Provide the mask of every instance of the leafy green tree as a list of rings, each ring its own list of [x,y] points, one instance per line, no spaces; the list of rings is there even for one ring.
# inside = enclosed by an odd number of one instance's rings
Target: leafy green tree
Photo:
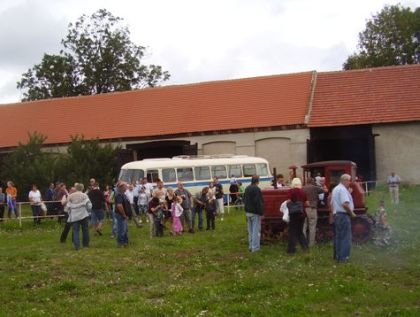
[[[113,184],[118,173],[117,166],[117,157],[121,147],[114,147],[110,144],[101,144],[100,139],[85,140],[83,136],[74,136],[67,148],[67,153],[63,155],[60,165],[57,172],[66,183],[71,184],[75,182],[82,182],[86,185],[91,177],[95,178],[102,185]]]
[[[146,51],[145,47],[134,44],[130,39],[130,33],[127,27],[121,25],[122,19],[114,16],[108,10],[100,9],[89,17],[85,15],[81,16],[75,24],[70,23],[67,36],[61,41],[63,48],[58,56],[45,54],[40,64],[34,66],[22,75],[22,79],[17,84],[18,89],[25,90],[23,101],[68,96],[87,95],[129,90],[139,88],[156,86],[169,78],[170,74],[158,65],[145,65],[141,63]]]
[[[20,143],[14,151],[4,158],[1,173],[1,177],[4,182],[12,180],[18,189],[18,199],[22,201],[26,201],[28,200],[27,196],[32,184],[36,184],[41,190],[47,187],[50,182],[55,179],[55,172],[58,160],[59,157],[55,154],[46,152],[41,150],[44,142],[48,137],[38,133],[28,134],[28,142],[25,144]]]
[[[403,7],[400,5],[393,6],[385,6],[382,11],[373,16],[366,24],[366,29],[359,34],[358,52],[351,55],[343,65],[344,70],[372,67],[420,63],[420,7],[413,11],[409,8]]]
[[[83,93],[82,88],[78,83],[77,75],[75,71],[76,66],[72,56],[65,56],[44,54],[44,56],[40,64],[36,65],[26,73],[18,84],[18,88],[28,88],[28,92],[24,93],[25,98],[22,100],[33,100],[57,97],[73,96],[78,95]]]
[[[37,184],[42,194],[50,183],[58,180],[70,185],[76,182],[82,182],[86,185],[92,176],[99,181],[101,185],[112,184],[118,174],[117,165],[117,160],[120,147],[114,147],[110,144],[102,144],[99,139],[86,140],[82,137],[76,136],[72,138],[71,142],[68,146],[66,153],[51,153],[42,149],[45,141],[47,137],[39,133],[28,134],[28,142],[25,144],[21,143],[10,153],[3,160],[0,177],[5,182],[12,179],[18,189],[18,199],[21,201],[28,201],[27,196],[32,184]]]

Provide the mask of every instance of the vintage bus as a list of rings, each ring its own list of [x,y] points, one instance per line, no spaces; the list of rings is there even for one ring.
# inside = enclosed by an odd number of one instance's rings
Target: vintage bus
[[[249,185],[252,175],[256,175],[260,176],[260,188],[271,186],[272,178],[267,160],[261,158],[242,155],[213,155],[211,156],[178,156],[171,158],[166,158],[146,159],[139,161],[133,161],[122,166],[119,179],[130,183],[134,183],[145,176],[150,184],[156,185],[156,179],[161,179],[164,183],[166,187],[176,188],[177,182],[182,182],[187,189],[193,194],[199,191],[204,187],[209,185],[213,177],[217,177],[223,186],[225,193],[229,193],[230,180],[234,178],[245,186]]]

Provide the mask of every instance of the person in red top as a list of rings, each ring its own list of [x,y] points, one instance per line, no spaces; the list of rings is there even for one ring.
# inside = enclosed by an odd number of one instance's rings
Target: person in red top
[[[298,240],[301,246],[304,250],[308,249],[308,243],[303,232],[303,227],[306,215],[305,212],[305,207],[309,207],[309,203],[305,193],[302,189],[302,184],[300,178],[294,178],[291,183],[291,187],[293,187],[289,190],[288,197],[287,206],[289,211],[290,223],[289,221],[288,240],[288,245],[287,252],[290,254],[294,254],[296,251],[296,244]]]

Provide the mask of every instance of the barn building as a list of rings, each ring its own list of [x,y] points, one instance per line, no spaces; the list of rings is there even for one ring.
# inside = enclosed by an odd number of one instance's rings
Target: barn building
[[[407,182],[420,184],[420,171],[415,168],[420,152],[420,64],[349,71],[325,72],[309,72],[161,87],[92,96],[71,97],[1,105],[0,116],[3,120],[3,130],[0,136],[0,152],[6,153],[28,138],[28,133],[38,132],[48,136],[44,147],[50,151],[62,151],[72,136],[82,135],[86,138],[96,138],[122,146],[121,162],[147,158],[186,155],[227,153],[252,155],[264,157],[280,172],[286,173],[291,164],[299,165],[320,160],[349,159],[358,163],[360,175],[367,180],[384,180],[390,171],[394,170]]]

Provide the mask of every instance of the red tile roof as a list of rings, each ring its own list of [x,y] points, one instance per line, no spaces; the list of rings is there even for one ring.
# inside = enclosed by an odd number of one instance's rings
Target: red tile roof
[[[143,137],[188,133],[216,131],[304,124],[304,120],[311,91],[312,72],[202,83],[151,88],[127,92],[113,93],[90,96],[62,98],[4,105],[0,105],[0,117],[2,121],[2,133],[0,133],[0,148],[16,146],[19,141],[26,142],[28,133],[36,131],[47,136],[46,144],[68,143],[71,135],[83,135],[87,138],[116,139]]]
[[[53,99],[4,105],[0,105],[0,117],[3,123],[0,135],[0,148],[14,147],[20,142],[26,142],[28,133],[36,131],[47,136],[46,144],[64,144],[70,141],[70,135],[83,135],[87,138],[97,138],[111,140],[165,136],[192,133],[274,127],[304,125],[312,88],[311,83],[313,72],[302,73],[210,82],[186,85],[167,86],[126,92],[89,96]],[[415,121],[420,121],[420,65],[388,67],[360,70],[318,73],[308,124],[309,127],[320,127]]]
[[[404,66],[375,68],[360,70],[319,73],[316,80],[316,86],[309,123],[309,127],[319,127],[353,125],[415,121],[420,120],[420,65],[406,65]]]

